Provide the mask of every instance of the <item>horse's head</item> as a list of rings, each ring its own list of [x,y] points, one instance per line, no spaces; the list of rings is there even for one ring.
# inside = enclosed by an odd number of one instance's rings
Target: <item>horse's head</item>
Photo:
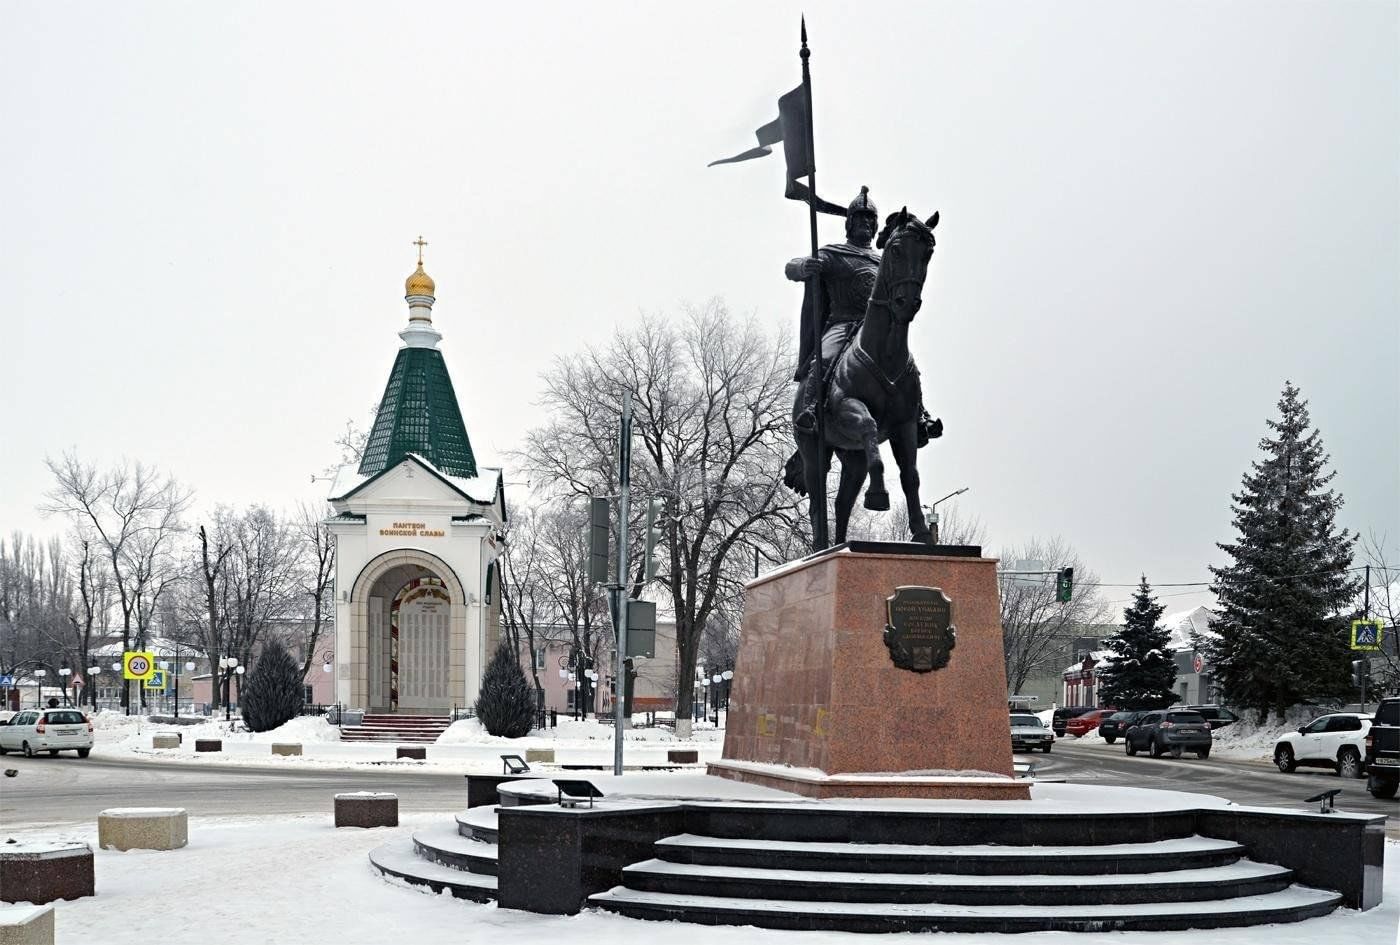
[[[871,303],[888,307],[894,320],[903,324],[911,321],[922,305],[921,294],[927,273],[927,267],[935,247],[934,229],[940,220],[937,211],[926,221],[921,221],[906,208],[888,217],[875,245],[884,252]]]

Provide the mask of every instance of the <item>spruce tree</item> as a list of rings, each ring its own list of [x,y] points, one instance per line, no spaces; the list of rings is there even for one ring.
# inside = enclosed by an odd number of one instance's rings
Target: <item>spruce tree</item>
[[[240,692],[241,713],[245,724],[250,731],[257,732],[275,729],[299,715],[303,706],[304,689],[301,668],[280,642],[274,639],[266,644]]]
[[[1219,608],[1208,635],[1197,640],[1229,702],[1253,710],[1261,723],[1271,709],[1281,720],[1286,709],[1301,702],[1341,700],[1351,695],[1347,618],[1360,582],[1349,573],[1355,539],[1346,529],[1338,531],[1334,521],[1343,499],[1327,485],[1335,476],[1317,430],[1312,429],[1307,405],[1291,382],[1286,382],[1278,404],[1279,418],[1268,421],[1269,432],[1259,444],[1263,454],[1243,477],[1241,490],[1232,496],[1236,541],[1217,544],[1232,560],[1224,566],[1211,568]]]
[[[1132,605],[1124,610],[1124,625],[1104,643],[1113,653],[1100,673],[1100,702],[1124,710],[1140,710],[1164,708],[1179,700],[1174,691],[1177,672],[1174,654],[1168,648],[1170,632],[1158,623],[1165,608],[1157,602],[1144,575],[1134,596]]]
[[[514,738],[527,735],[534,724],[536,697],[533,690],[529,687],[515,650],[502,642],[484,673],[480,693],[475,705],[477,717],[490,735]]]

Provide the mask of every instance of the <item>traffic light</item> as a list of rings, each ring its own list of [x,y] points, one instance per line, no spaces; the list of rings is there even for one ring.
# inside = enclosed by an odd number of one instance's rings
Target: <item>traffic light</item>
[[[665,500],[660,498],[654,498],[649,501],[646,520],[645,545],[644,559],[645,565],[644,575],[646,580],[652,580],[656,574],[655,550],[657,545],[663,539],[662,524],[662,518],[665,507]]]
[[[591,584],[607,584],[609,576],[610,514],[610,501],[605,497],[592,497],[589,504],[590,518],[587,537],[588,557],[587,573]]]
[[[1364,686],[1369,677],[1369,661],[1365,659],[1359,659],[1351,661],[1353,684],[1358,687]]]
[[[1056,580],[1056,601],[1060,603],[1067,603],[1071,602],[1074,568],[1066,567],[1058,572]]]

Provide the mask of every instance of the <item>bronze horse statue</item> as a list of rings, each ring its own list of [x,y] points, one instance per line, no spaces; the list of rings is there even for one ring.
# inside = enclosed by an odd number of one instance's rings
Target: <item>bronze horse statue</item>
[[[920,376],[908,348],[908,328],[922,305],[921,294],[935,245],[933,230],[940,219],[937,211],[925,222],[905,210],[888,217],[876,245],[884,251],[860,331],[830,369],[824,412],[824,439],[820,444],[813,433],[796,432],[797,452],[788,460],[784,482],[800,494],[813,495],[829,469],[833,452],[841,458],[841,474],[835,502],[835,544],[845,542],[850,514],[862,482],[869,477],[864,506],[881,512],[891,507],[878,445],[887,438],[899,470],[913,541],[931,544],[933,540],[920,503],[917,463],[918,427],[922,397]],[[816,535],[818,508],[811,502],[812,529]],[[803,403],[800,388],[793,407],[794,420]],[[941,422],[935,422],[935,437],[941,430]],[[815,370],[808,375],[808,382],[815,381]]]

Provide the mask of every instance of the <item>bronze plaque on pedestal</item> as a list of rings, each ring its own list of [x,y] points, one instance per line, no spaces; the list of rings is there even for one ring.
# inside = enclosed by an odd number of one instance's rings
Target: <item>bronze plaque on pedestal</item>
[[[884,642],[896,667],[922,673],[947,666],[956,642],[956,629],[952,621],[952,600],[938,587],[900,586],[887,601],[887,624],[884,631]]]

